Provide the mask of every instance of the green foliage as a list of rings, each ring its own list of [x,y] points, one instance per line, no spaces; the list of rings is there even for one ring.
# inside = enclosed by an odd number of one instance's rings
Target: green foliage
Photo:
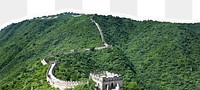
[[[187,89],[196,90],[200,89],[200,77],[199,79],[200,71],[200,25],[199,23],[193,24],[179,24],[163,22],[149,21],[143,21],[141,22],[123,18],[108,16],[102,16],[94,15],[93,19],[100,25],[103,31],[107,43],[113,46],[111,49],[105,49],[96,51],[93,47],[102,46],[102,44],[99,32],[94,24],[90,19],[90,15],[83,15],[79,17],[73,17],[74,13],[64,13],[62,14],[39,18],[35,18],[31,20],[26,20],[19,23],[12,24],[8,26],[0,31],[0,90],[28,90],[32,89],[39,90],[55,90],[46,81],[45,77],[48,66],[42,66],[40,60],[47,57],[47,61],[54,60],[60,61],[57,68],[56,67],[55,73],[58,78],[65,80],[83,80],[88,79],[90,72],[101,71],[107,70],[111,72],[122,74],[124,81],[124,90],[136,90],[140,89],[159,90],[165,89],[172,90],[177,90]],[[59,52],[66,52],[72,49],[79,51],[77,53],[62,55],[56,54],[52,56],[52,54]],[[90,84],[84,84],[75,88],[88,90]],[[92,50],[90,51],[81,52],[85,48],[89,48]],[[48,18],[56,16],[58,18]]]
[[[122,51],[116,48],[112,48],[114,49],[106,49],[98,51],[92,52],[94,51],[89,51],[80,53],[76,53],[72,54],[64,55],[59,56],[58,61],[59,62],[58,66],[55,70],[55,76],[63,80],[78,80],[85,79],[89,78],[89,74],[92,72],[105,71],[105,70],[110,71],[117,73],[122,74],[125,76],[124,79],[126,81],[130,81],[133,79],[135,72],[133,64],[130,62],[128,57],[126,57]]]
[[[69,80],[67,81],[73,80],[71,81],[79,80],[88,79],[91,72],[108,71],[120,74],[122,75],[124,80],[124,84],[129,84],[126,82],[134,81],[135,73],[136,72],[133,65],[130,61],[128,57],[125,56],[123,51],[116,47],[113,47],[113,49],[105,49],[97,51],[90,51],[79,53],[70,54],[66,55],[62,55],[57,58],[59,63],[58,67],[55,70],[55,76],[63,80]],[[86,86],[82,85],[82,86],[78,88],[83,88]],[[136,88],[140,86],[135,85],[134,87],[137,86]]]
[[[19,23],[13,24],[5,28],[0,31],[0,58],[0,88],[9,89],[18,86],[18,90],[34,88],[38,88],[47,87],[43,90],[50,88],[46,82],[45,77],[47,68],[42,68],[41,64],[36,64],[38,65],[34,67],[40,67],[43,69],[34,69],[33,65],[41,60],[47,56],[59,51],[68,51],[72,49],[82,50],[82,48],[100,46],[101,44],[101,39],[97,28],[91,21],[89,16],[83,15],[79,17],[74,17],[70,15],[61,14],[55,19],[46,19],[36,18],[31,20],[27,20]],[[14,81],[18,75],[25,76],[14,82]],[[40,82],[41,79],[44,85],[42,86],[35,84],[36,82]],[[33,76],[39,76],[34,78]],[[43,70],[44,72],[39,71]]]
[[[90,79],[89,79],[88,83],[85,83],[81,85],[76,86],[74,89],[75,90],[93,90],[95,85],[95,82]]]
[[[130,82],[129,82],[125,84],[124,85],[124,90],[140,90],[141,89],[137,84],[136,82],[132,81]]]
[[[104,17],[106,16],[95,16],[95,20],[99,23],[103,31],[106,36],[106,40],[112,45],[118,46],[124,50],[126,55],[130,57],[130,61],[134,64],[136,72],[136,79],[135,77],[137,83],[144,88],[152,90],[163,89],[199,89],[199,74],[200,66],[199,68],[200,61],[199,63],[200,55],[200,23],[194,24],[179,24],[163,22],[164,23],[153,21],[147,21],[139,22],[127,19],[116,18],[110,16]]]

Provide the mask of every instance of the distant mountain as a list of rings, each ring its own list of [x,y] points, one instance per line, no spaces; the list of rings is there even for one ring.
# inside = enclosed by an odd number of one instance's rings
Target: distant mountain
[[[110,16],[88,15],[82,15],[70,13],[61,14],[45,17],[36,18],[9,25],[0,31],[0,90],[29,90],[33,89],[38,90],[55,90],[46,81],[46,73],[49,65],[43,66],[40,61],[44,58],[47,58],[47,61],[54,60],[59,62],[58,66],[55,71],[55,75],[59,78],[65,80],[84,80],[89,78],[89,72],[108,70],[122,75],[124,79],[124,89],[127,90],[139,89],[156,90],[170,89],[181,90],[185,89],[196,90],[200,89],[200,43],[200,23],[192,24],[183,24],[152,21],[138,21],[122,18]],[[92,49],[103,45],[99,31],[95,25],[91,20],[91,16],[100,25],[106,41],[113,48],[99,50],[83,51],[83,49],[88,48]],[[69,51],[73,49],[79,52],[65,55],[57,55],[52,58],[49,58],[52,54],[65,51]]]

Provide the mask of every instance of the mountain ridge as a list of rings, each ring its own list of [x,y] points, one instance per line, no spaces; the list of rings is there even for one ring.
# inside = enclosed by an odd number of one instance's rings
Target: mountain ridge
[[[124,90],[143,89],[200,89],[198,76],[200,72],[198,72],[199,68],[200,48],[200,23],[190,24],[183,24],[152,21],[136,21],[118,17],[94,15],[94,20],[100,25],[105,37],[105,41],[109,44],[113,45],[113,49],[109,49],[98,51],[92,51],[81,53],[65,56],[56,56],[55,59],[63,63],[55,70],[55,75],[62,79],[84,79],[88,77],[89,71],[109,70],[123,75],[124,79]],[[67,14],[58,14],[56,18],[42,17],[45,19],[37,18],[30,20],[26,20],[19,23],[10,25],[0,31],[0,71],[1,75],[0,79],[1,89],[12,89],[14,88],[18,90],[35,89],[52,89],[45,80],[45,71],[48,67],[42,67],[41,61],[45,56],[50,55],[59,51],[65,51],[73,49],[80,50],[87,47],[92,48],[102,45],[101,38],[95,24],[91,22],[90,17],[93,15],[83,15],[76,17],[66,13]],[[68,73],[73,73],[72,76],[65,73],[70,69],[76,71]],[[67,62],[74,63],[68,66]],[[78,67],[83,67],[77,70]]]

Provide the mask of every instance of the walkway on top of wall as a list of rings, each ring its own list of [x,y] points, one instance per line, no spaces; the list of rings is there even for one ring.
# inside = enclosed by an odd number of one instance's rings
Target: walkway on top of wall
[[[52,74],[54,73],[53,70],[55,67],[57,63],[58,62],[52,62],[51,61],[50,66],[47,72],[46,77],[48,83],[49,81],[49,83],[52,87],[59,88],[61,90],[63,90],[67,88],[73,88],[78,85],[82,84],[84,82],[76,81],[64,81],[57,78]],[[104,38],[103,33],[98,23],[95,22],[96,21],[91,18],[91,20],[94,24],[95,23],[95,24],[98,29],[101,36],[102,41],[104,44],[104,46],[100,47],[96,47],[93,49],[98,50],[99,50],[107,48],[111,48],[113,46],[108,44],[107,44]],[[41,62],[43,65],[46,65],[47,63],[44,58]],[[87,48],[83,50],[85,50],[86,51],[91,49]],[[65,53],[67,52],[62,52]],[[73,53],[75,52],[70,52]]]

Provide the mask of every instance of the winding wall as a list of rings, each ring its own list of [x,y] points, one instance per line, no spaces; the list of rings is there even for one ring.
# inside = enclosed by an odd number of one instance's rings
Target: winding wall
[[[82,84],[82,82],[78,81],[65,81],[58,79],[53,75],[54,73],[53,69],[54,69],[57,63],[58,62],[51,62],[46,75],[47,82],[49,82],[49,83],[52,87],[59,88],[61,90],[63,90],[67,88],[74,88],[76,86],[80,84]],[[91,17],[92,22],[94,22],[94,23],[98,29],[100,33],[102,41],[104,44],[104,46],[100,47],[95,47],[95,50],[98,50],[106,48],[111,48],[112,46],[107,44],[105,41],[102,30],[101,29],[98,23],[96,23]],[[44,58],[41,62],[44,66],[45,65],[47,64]],[[89,49],[84,49],[87,50],[91,50]]]
[[[54,73],[53,69],[55,68],[56,64],[56,62],[52,62],[51,64],[50,62],[50,66],[48,70],[46,75],[47,81],[48,83],[49,81],[49,83],[52,87],[59,88],[61,90],[63,90],[67,88],[73,88],[78,85],[82,83],[83,82],[75,81],[64,81],[56,78],[53,74]]]

